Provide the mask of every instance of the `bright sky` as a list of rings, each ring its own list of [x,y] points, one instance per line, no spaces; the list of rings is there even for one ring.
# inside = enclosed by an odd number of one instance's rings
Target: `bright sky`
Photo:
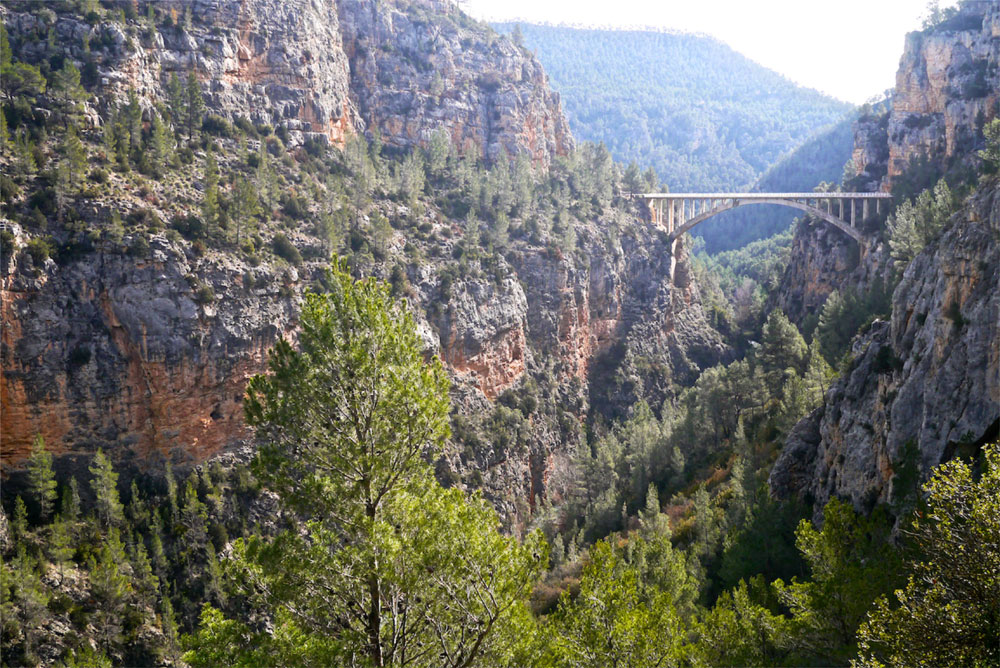
[[[895,73],[902,53],[905,33],[919,28],[929,0],[523,0],[466,0],[463,4],[466,11],[477,18],[487,20],[517,20],[575,25],[627,27],[648,26],[712,35],[753,60],[805,86],[815,88],[840,99],[858,104],[894,85]],[[955,1],[943,0],[941,6],[951,6]]]

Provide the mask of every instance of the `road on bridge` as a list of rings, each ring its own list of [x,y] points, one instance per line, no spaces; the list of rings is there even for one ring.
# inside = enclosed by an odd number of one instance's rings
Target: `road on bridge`
[[[758,204],[773,204],[787,206],[808,212],[832,225],[860,243],[862,236],[857,224],[870,216],[870,202],[875,201],[875,215],[881,214],[881,202],[892,198],[892,194],[879,192],[810,192],[806,193],[631,193],[629,197],[646,200],[652,222],[665,226],[671,242],[695,226],[724,211],[742,206]],[[861,219],[858,218],[858,206],[861,202]]]

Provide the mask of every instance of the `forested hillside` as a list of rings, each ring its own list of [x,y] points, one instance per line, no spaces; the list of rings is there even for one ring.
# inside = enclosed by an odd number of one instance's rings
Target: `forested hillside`
[[[376,666],[431,668],[997,665],[1000,661],[1000,450],[995,442],[1000,424],[1000,177],[998,97],[963,99],[964,85],[942,85],[936,98],[917,85],[896,92],[900,110],[923,98],[945,107],[972,148],[949,156],[962,170],[932,164],[936,185],[865,220],[863,246],[819,219],[709,257],[703,239],[671,239],[622,193],[657,178],[614,160],[605,144],[575,141],[538,60],[445,0],[58,0],[0,4],[0,355],[0,466],[0,651],[4,665],[57,667]],[[954,17],[909,38],[903,77],[917,82],[924,59],[949,52],[947,76],[997,75],[1000,6],[968,0]],[[914,159],[926,122],[872,122],[854,148],[867,177],[919,181],[875,161]],[[740,141],[764,151],[740,105],[770,114],[769,94],[736,104],[718,83],[717,158]],[[824,156],[841,155],[819,136],[772,170],[773,183],[850,175]],[[594,96],[621,86],[601,79]]]
[[[751,190],[761,192],[809,192],[821,184],[836,184],[844,175],[845,167],[849,169],[853,144],[853,125],[857,117],[856,113],[848,112],[835,124],[821,130],[774,164],[756,181]],[[695,232],[704,239],[707,252],[712,253],[740,248],[753,241],[766,238],[789,229],[792,223],[801,213],[788,207],[762,205],[758,207],[743,208],[723,213],[698,226]]]
[[[674,192],[724,190],[750,186],[785,154],[826,126],[842,120],[850,105],[797,85],[707,36],[664,32],[585,29],[517,23],[524,46],[536,53],[561,97],[573,132],[582,140],[604,142],[617,160],[654,168],[663,183]],[[498,31],[513,33],[515,24],[496,24]],[[849,150],[849,142],[836,145],[837,157]],[[823,155],[824,161],[836,162],[834,156]],[[846,139],[841,131],[835,139]]]

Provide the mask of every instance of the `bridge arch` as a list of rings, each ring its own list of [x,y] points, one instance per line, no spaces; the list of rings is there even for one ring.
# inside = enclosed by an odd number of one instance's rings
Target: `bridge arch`
[[[792,207],[809,213],[839,229],[860,244],[862,240],[862,234],[855,228],[822,209],[804,202],[789,199],[777,198],[763,198],[745,199],[735,198],[701,213],[684,222],[670,233],[670,239],[671,243],[683,234],[699,224],[723,212],[743,206],[759,204],[771,204]]]

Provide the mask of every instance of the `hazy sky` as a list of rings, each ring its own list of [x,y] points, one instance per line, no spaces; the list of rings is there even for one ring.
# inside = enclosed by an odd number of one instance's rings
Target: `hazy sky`
[[[508,0],[467,0],[464,6],[467,12],[480,19],[499,20],[521,19],[526,21],[623,27],[650,26],[710,34],[757,62],[782,74],[796,82],[817,89],[846,101],[860,103],[894,85],[895,72],[902,52],[905,32],[919,28],[928,0]],[[942,0],[942,7],[955,3]]]

